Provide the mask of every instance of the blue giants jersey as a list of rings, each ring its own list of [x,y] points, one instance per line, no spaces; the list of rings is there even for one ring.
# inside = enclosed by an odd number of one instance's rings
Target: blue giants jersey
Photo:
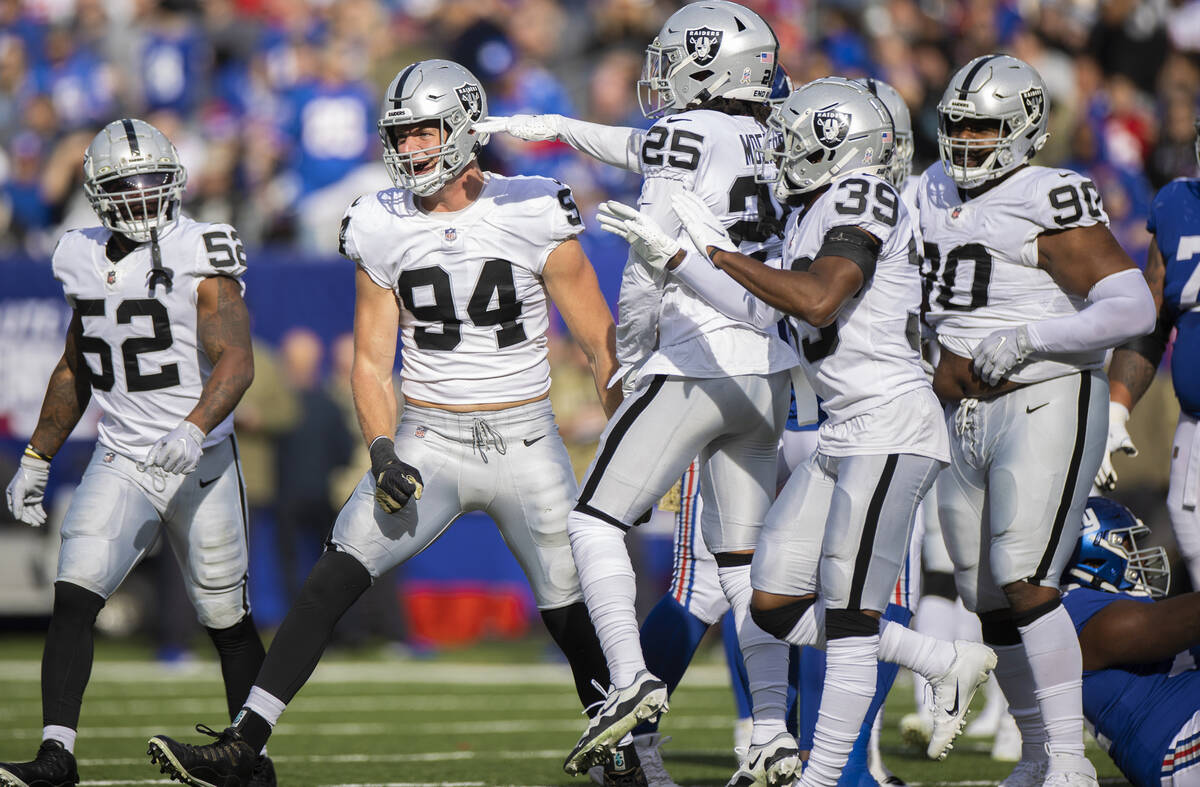
[[[1200,709],[1200,670],[1196,669],[1200,652],[1200,647],[1179,653],[1173,660],[1083,672],[1083,712],[1098,740],[1128,779],[1138,787],[1158,787],[1168,749],[1183,725]],[[1097,612],[1117,600],[1153,603],[1149,599],[1073,586],[1064,595],[1063,602],[1078,633]]]
[[[1164,301],[1168,317],[1178,330],[1174,346],[1171,365],[1173,382],[1183,411],[1194,417],[1200,417],[1200,317],[1196,308],[1200,295],[1200,180],[1180,178],[1163,187],[1155,197],[1147,224],[1147,230],[1154,234],[1165,264]]]

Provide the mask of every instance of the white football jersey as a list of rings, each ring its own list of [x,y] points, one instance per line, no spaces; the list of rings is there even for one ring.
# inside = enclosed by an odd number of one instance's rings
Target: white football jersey
[[[784,258],[793,270],[806,270],[817,256],[828,232],[838,226],[854,226],[869,232],[882,243],[873,275],[868,276],[861,290],[843,306],[834,323],[818,329],[801,320],[793,319],[803,366],[830,424],[837,424],[878,407],[909,391],[930,386],[911,338],[917,320],[921,296],[921,280],[909,215],[894,187],[881,178],[867,174],[856,174],[839,179],[802,214],[789,217]]]
[[[670,204],[671,194],[684,188],[699,195],[718,216],[741,252],[778,266],[781,247],[782,211],[772,196],[770,185],[756,182],[758,163],[767,144],[765,128],[751,117],[694,109],[659,120],[645,135],[640,152],[644,183],[638,206],[667,232],[691,248],[690,242]],[[697,377],[715,377],[770,373],[796,366],[795,353],[774,329],[764,331],[724,315],[676,278],[668,276],[661,297],[657,348],[641,369],[643,374],[670,374]]]
[[[1069,170],[1027,166],[981,195],[964,202],[956,185],[938,162],[922,174],[918,196],[926,284],[926,321],[936,331],[940,345],[957,355],[970,359],[978,342],[995,331],[1045,319],[1073,315],[1087,304],[1085,299],[1065,293],[1038,264],[1038,237],[1044,232],[1109,223],[1098,190],[1090,179]],[[1091,352],[1053,355],[1053,359],[1033,358],[1016,367],[1007,377],[1015,382],[1032,383],[1103,365],[1105,350]]]
[[[357,263],[377,285],[394,291],[401,306],[403,396],[437,404],[463,405],[522,401],[548,392],[550,383],[547,353],[548,303],[541,275],[549,254],[564,241],[582,232],[583,224],[569,188],[557,181],[540,177],[505,177],[485,172],[486,182],[478,198],[462,211],[425,213],[415,206],[410,191],[392,188],[359,198],[348,209],[341,223],[340,253]]]
[[[207,277],[225,275],[240,281],[246,269],[245,253],[236,231],[229,225],[198,222],[182,215],[159,239],[162,264],[173,272],[173,283],[169,290],[161,284],[152,291],[147,284],[152,265],[151,245],[145,242],[115,263],[109,260],[104,249],[112,233],[102,226],[70,231],[61,238],[52,257],[53,274],[61,282],[67,302],[81,317],[83,335],[80,348],[91,373],[92,392],[103,413],[98,429],[98,442],[112,450],[139,461],[159,438],[179,424],[195,408],[213,365],[197,342],[197,300],[199,283]],[[212,446],[233,432],[232,413],[208,433],[203,446]]]

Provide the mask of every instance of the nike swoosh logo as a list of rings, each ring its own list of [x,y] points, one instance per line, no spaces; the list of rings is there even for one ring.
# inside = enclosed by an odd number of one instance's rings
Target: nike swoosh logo
[[[533,439],[524,439],[523,442],[526,447],[530,446],[543,439],[547,435],[542,435]]]
[[[202,488],[206,487],[219,480],[220,476],[213,478],[206,481],[204,480],[199,480],[198,483],[199,487]]]
[[[1033,407],[1027,406],[1026,410],[1027,414],[1032,413],[1048,405],[1050,402],[1046,402]]]
[[[953,715],[957,714],[959,707],[959,688],[956,684],[956,692],[953,705],[948,711],[949,715]]]

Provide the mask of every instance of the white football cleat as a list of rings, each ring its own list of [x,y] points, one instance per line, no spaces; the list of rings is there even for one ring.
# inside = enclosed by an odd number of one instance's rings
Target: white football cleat
[[[1099,787],[1094,766],[1087,758],[1067,755],[1051,755],[1049,762],[1045,779],[1043,783],[1044,787]]]
[[[795,738],[786,731],[778,734],[765,744],[750,746],[736,771],[726,787],[780,787],[793,783],[801,769],[798,749]]]
[[[594,765],[601,764],[609,751],[616,747],[623,737],[641,722],[658,719],[668,709],[666,684],[646,670],[641,670],[630,685],[620,689],[610,688],[600,709],[590,721],[582,736],[564,763],[564,771],[570,775],[575,775],[586,771]]]
[[[943,674],[930,679],[933,729],[926,753],[929,758],[937,760],[944,759],[955,739],[965,724],[965,720],[971,701],[977,690],[987,679],[997,662],[996,654],[987,646],[965,640],[957,640],[954,644],[956,655],[949,669]]]
[[[1046,781],[1046,774],[1049,763],[1046,759],[1033,760],[1027,759],[1021,759],[1007,777],[997,787],[1040,787]]]

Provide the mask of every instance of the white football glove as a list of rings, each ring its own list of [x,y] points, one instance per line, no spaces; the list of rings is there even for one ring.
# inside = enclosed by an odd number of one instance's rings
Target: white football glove
[[[1112,491],[1115,487],[1118,478],[1111,461],[1111,455],[1119,451],[1133,457],[1138,456],[1138,451],[1127,430],[1126,425],[1130,415],[1129,409],[1119,402],[1109,401],[1109,417],[1106,447],[1101,466],[1094,481],[1097,488],[1103,491]]]
[[[667,264],[682,248],[676,239],[669,236],[652,220],[634,208],[615,201],[607,201],[599,205],[598,219],[602,229],[625,239],[639,258],[655,271],[662,272]]]
[[[472,127],[478,133],[492,133],[503,132],[520,139],[528,141],[552,141],[558,139],[559,129],[558,121],[563,116],[554,114],[540,115],[519,114],[511,116],[491,116],[475,122]]]
[[[1032,352],[1026,325],[1022,325],[1016,328],[998,330],[986,337],[976,346],[973,356],[974,369],[979,376],[988,386],[996,385],[1008,372],[1027,358]]]
[[[201,456],[205,434],[197,425],[185,420],[173,430],[162,437],[153,445],[147,455],[144,466],[157,466],[170,473],[187,474],[195,470]]]
[[[34,527],[39,527],[46,522],[46,513],[43,506],[43,498],[49,475],[50,462],[45,460],[33,457],[26,453],[21,458],[18,470],[7,488],[6,493],[8,507],[14,518]]]
[[[683,227],[697,248],[703,254],[708,255],[707,249],[711,246],[723,251],[736,252],[737,248],[718,218],[700,196],[690,191],[681,191],[671,197],[671,206],[680,219]]]

